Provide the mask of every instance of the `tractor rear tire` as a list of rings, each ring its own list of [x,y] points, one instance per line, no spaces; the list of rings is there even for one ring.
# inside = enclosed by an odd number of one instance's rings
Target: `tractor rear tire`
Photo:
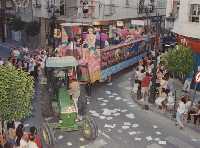
[[[96,123],[94,119],[88,117],[83,120],[82,131],[83,137],[88,140],[95,140],[98,136],[98,128]]]
[[[50,127],[49,126],[47,123],[44,123],[43,126],[41,133],[42,135],[42,139],[45,145],[51,146],[55,144],[55,139],[53,129]]]

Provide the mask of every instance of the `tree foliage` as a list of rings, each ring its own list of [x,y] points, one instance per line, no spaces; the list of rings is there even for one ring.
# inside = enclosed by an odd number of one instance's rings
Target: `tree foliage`
[[[26,117],[30,114],[31,110],[31,101],[33,94],[33,81],[32,77],[28,75],[29,74],[21,70],[19,70],[12,66],[0,66],[0,118],[4,120],[18,120],[22,119]]]
[[[40,32],[40,23],[36,21],[32,21],[34,22],[30,22],[26,24],[25,28],[25,32],[26,32],[28,36],[33,36],[31,37],[38,35]]]
[[[182,74],[184,76],[188,75],[193,69],[194,63],[192,54],[192,50],[189,48],[185,47],[181,45],[177,45],[174,49],[169,50],[169,52],[168,52],[162,56],[161,61],[165,64],[169,71],[178,74]]]

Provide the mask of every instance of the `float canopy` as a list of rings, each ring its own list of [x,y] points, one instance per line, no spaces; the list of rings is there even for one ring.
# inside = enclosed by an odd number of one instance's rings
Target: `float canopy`
[[[72,56],[67,56],[63,57],[48,57],[46,60],[46,67],[57,68],[73,67],[74,67],[78,66],[78,61]]]

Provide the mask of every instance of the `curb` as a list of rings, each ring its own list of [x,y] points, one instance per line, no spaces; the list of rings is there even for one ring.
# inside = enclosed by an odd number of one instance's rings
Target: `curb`
[[[136,96],[132,93],[131,92],[131,96],[134,102],[138,104],[138,105],[142,107],[142,109],[147,110],[148,112],[148,110],[152,112],[153,113],[155,113],[159,115],[172,121],[173,122],[177,121],[176,120],[173,116],[174,115],[169,116],[169,115],[165,113],[161,113],[157,110],[155,105],[148,103],[148,109],[145,109],[145,106],[143,102],[139,101],[136,99],[135,100]],[[191,124],[185,124],[185,127],[189,129],[194,132],[196,132],[200,131],[200,129],[195,127],[194,128],[189,125]]]

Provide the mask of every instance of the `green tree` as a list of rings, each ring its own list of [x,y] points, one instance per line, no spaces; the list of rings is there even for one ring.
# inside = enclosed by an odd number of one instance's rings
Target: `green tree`
[[[185,47],[181,45],[177,45],[174,49],[169,50],[169,52],[168,52],[162,56],[161,61],[165,64],[169,71],[180,76],[184,78],[186,76],[193,70],[194,63],[192,54],[192,50],[189,48]]]
[[[16,120],[20,120],[28,116],[31,112],[31,101],[33,94],[33,81],[32,77],[28,75],[29,74],[21,70],[19,70],[12,66],[0,66],[0,117],[2,121]]]

